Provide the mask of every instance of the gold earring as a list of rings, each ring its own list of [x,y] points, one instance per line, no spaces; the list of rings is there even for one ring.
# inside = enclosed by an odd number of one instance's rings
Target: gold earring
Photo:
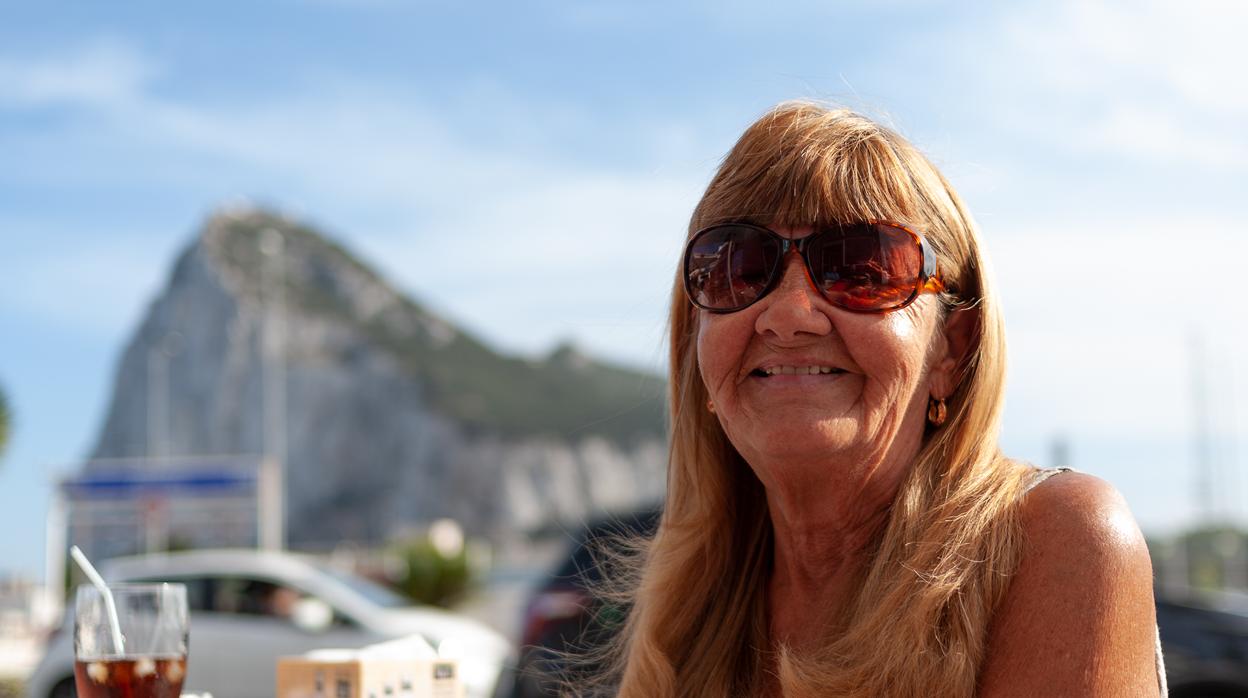
[[[707,408],[710,413],[715,414],[715,406],[712,400],[708,398],[707,403]]]
[[[942,398],[929,398],[929,402],[927,414],[928,421],[934,426],[940,427],[946,421],[947,415],[946,401]]]

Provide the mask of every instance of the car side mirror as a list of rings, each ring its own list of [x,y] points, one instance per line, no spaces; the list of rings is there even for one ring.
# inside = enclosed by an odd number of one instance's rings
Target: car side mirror
[[[307,597],[300,599],[294,604],[291,614],[291,622],[302,631],[310,633],[320,633],[328,630],[333,621],[333,612],[330,606],[325,602],[316,598]]]

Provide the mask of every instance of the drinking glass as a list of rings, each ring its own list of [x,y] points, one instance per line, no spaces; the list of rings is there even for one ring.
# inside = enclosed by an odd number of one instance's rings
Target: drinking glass
[[[163,584],[120,584],[110,587],[123,646],[117,648],[105,595],[93,585],[84,585],[77,588],[74,636],[76,688],[79,698],[179,698],[186,671],[189,619],[185,585]]]

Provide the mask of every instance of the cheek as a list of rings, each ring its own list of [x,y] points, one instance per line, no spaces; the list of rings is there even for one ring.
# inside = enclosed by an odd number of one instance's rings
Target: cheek
[[[747,338],[742,337],[731,316],[715,316],[705,312],[698,322],[697,339],[697,349],[698,367],[704,383],[713,397],[724,383],[735,378]]]
[[[847,345],[868,377],[867,390],[881,398],[881,402],[889,402],[900,399],[914,391],[925,376],[933,326],[929,313],[924,311],[915,303],[903,310],[863,319],[876,321],[856,330],[846,327],[847,340],[855,334],[859,341],[846,341]]]
[[[913,342],[922,334],[920,326],[922,322],[922,317],[910,312],[912,305],[900,311],[889,313],[884,316],[887,334],[897,343],[906,344]]]

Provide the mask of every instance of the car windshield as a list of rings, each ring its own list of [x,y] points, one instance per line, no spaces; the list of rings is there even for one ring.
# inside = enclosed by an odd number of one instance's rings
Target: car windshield
[[[406,607],[414,605],[411,601],[396,593],[380,585],[359,576],[340,570],[328,565],[318,564],[317,569],[336,580],[342,583],[374,604],[386,608],[395,608]]]

